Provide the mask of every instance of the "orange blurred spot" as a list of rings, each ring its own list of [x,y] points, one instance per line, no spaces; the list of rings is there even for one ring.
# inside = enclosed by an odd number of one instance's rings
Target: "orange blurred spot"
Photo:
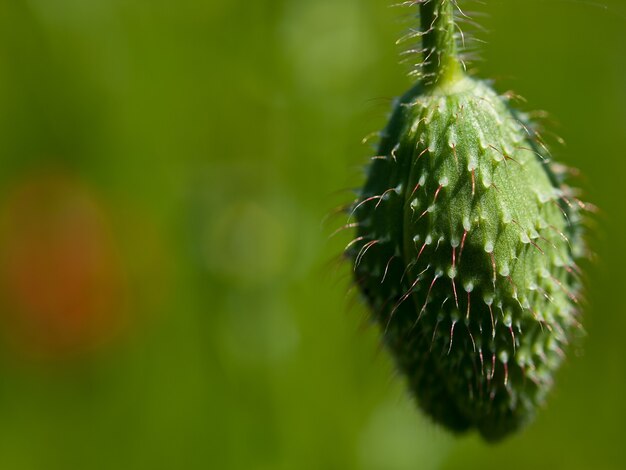
[[[6,339],[30,355],[56,358],[85,353],[115,337],[124,323],[125,299],[121,267],[103,208],[88,188],[67,176],[56,174],[45,174],[29,178],[14,187],[4,200],[0,230],[0,277],[5,306]]]

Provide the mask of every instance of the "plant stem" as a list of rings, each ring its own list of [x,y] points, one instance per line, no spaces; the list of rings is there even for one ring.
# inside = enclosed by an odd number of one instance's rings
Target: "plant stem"
[[[458,79],[462,74],[462,69],[459,61],[455,36],[456,25],[454,19],[453,0],[424,0],[420,5],[421,26],[423,31],[424,63],[425,84],[432,86],[443,86]]]

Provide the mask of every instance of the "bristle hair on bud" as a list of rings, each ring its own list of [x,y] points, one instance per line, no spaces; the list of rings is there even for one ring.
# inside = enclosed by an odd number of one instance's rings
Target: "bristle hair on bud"
[[[349,210],[349,219],[340,230],[357,230],[345,253],[352,263],[355,282],[381,332],[382,341],[394,359],[419,407],[436,422],[456,433],[477,430],[487,441],[498,441],[528,424],[546,399],[575,330],[579,328],[581,277],[577,262],[585,253],[582,218],[586,205],[578,201],[528,115],[512,107],[511,93],[498,95],[487,82],[470,77],[459,51],[467,40],[459,26],[457,16],[465,22],[474,22],[455,0],[420,0],[401,3],[419,12],[419,28],[413,29],[398,42],[410,45],[409,56],[421,55],[421,62],[411,75],[417,78],[415,85],[394,103],[392,114],[367,168],[366,180]]]

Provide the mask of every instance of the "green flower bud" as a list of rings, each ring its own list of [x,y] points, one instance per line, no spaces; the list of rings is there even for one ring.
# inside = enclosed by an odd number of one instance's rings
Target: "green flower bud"
[[[486,84],[466,75],[456,53],[452,0],[427,0],[420,2],[425,58],[420,82],[396,102],[376,155],[369,166],[367,180],[350,213],[358,229],[356,239],[347,247],[359,287],[381,328],[383,339],[421,408],[434,420],[457,432],[476,428],[487,440],[497,440],[528,423],[549,391],[577,323],[579,282],[575,260],[582,252],[577,201],[549,162],[547,151],[526,118]]]

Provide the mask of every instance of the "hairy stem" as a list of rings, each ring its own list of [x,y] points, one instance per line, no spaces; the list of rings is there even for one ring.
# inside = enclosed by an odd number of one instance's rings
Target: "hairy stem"
[[[441,86],[455,81],[463,72],[459,61],[455,36],[454,5],[454,0],[424,0],[420,5],[421,26],[424,33],[423,37],[424,55],[424,65],[425,83],[431,86]]]

